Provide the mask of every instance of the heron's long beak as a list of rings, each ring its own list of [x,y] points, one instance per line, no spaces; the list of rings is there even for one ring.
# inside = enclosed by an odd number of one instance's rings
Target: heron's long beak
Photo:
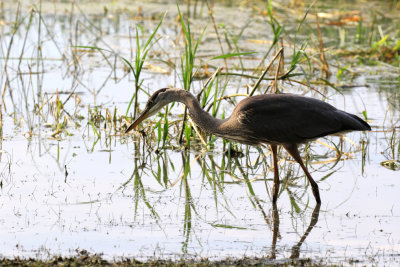
[[[138,125],[145,119],[149,116],[148,115],[149,111],[148,110],[144,110],[133,122],[127,129],[125,132],[126,133],[127,133],[133,129]]]

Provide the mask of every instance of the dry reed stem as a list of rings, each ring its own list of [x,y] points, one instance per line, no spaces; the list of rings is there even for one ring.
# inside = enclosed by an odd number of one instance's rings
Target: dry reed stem
[[[319,20],[318,13],[316,13],[316,20],[318,33],[319,47],[319,53],[320,59],[322,63],[322,72],[325,73],[325,77],[328,78],[330,77],[331,73],[329,70],[329,68],[324,52],[324,47],[322,37],[322,32],[321,32]]]
[[[218,30],[218,28],[217,28],[213,14],[213,10],[211,6],[210,8],[209,2],[210,1],[206,0],[206,3],[209,11],[209,15],[211,19],[215,33],[216,33],[217,39],[223,56],[224,53],[225,55],[223,47]],[[228,66],[226,58],[224,58],[224,61],[226,72],[228,72]]]
[[[281,67],[283,71],[284,63],[284,47],[283,47],[278,51],[282,52],[278,54],[280,54],[280,57],[278,61],[278,66],[277,66],[273,82],[274,93],[276,94],[278,91],[278,83],[277,85],[278,78],[279,74],[280,76],[281,69]]]
[[[268,71],[272,65],[273,63],[276,59],[283,51],[283,46],[275,55],[269,64],[265,69],[261,76],[259,78],[255,85],[253,87],[250,93],[249,92],[249,96],[252,96],[259,85]]]

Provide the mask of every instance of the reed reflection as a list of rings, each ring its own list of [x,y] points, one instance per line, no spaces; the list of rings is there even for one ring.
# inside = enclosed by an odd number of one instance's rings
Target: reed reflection
[[[225,221],[218,221],[218,216],[213,217],[213,221],[209,221],[199,210],[204,210],[206,206],[210,204],[209,199],[211,195],[215,206],[215,214],[228,214],[235,218],[241,216],[236,206],[238,199],[229,199],[226,195],[234,196],[229,191],[239,189],[247,191],[241,195],[246,195],[254,210],[260,212],[260,219],[264,221],[272,235],[269,254],[269,259],[275,259],[279,257],[277,250],[280,239],[285,238],[280,231],[280,214],[277,206],[272,204],[272,178],[267,178],[272,171],[269,158],[270,154],[264,154],[262,150],[251,159],[243,154],[227,153],[222,154],[202,152],[193,152],[189,150],[174,151],[166,149],[160,149],[156,153],[146,150],[139,142],[134,145],[136,151],[131,178],[125,184],[134,183],[136,207],[138,206],[138,201],[142,201],[149,209],[160,225],[163,225],[162,210],[158,210],[158,203],[152,203],[152,197],[148,198],[146,193],[154,195],[155,191],[143,186],[143,179],[154,179],[165,189],[163,193],[173,192],[172,188],[179,184],[179,196],[173,195],[173,199],[178,199],[174,202],[185,204],[175,206],[183,216],[177,219],[182,222],[180,227],[182,235],[182,242],[181,251],[185,254],[190,254],[191,243],[194,227],[198,227],[204,222],[213,226],[246,231],[252,229],[251,225],[245,226],[239,220],[236,225],[225,224]],[[296,169],[286,161],[281,161],[281,172],[283,185],[279,194],[286,194],[295,214],[306,214],[308,209],[309,197],[303,188],[304,178],[296,176]],[[309,225],[298,241],[291,249],[291,258],[299,258],[302,246],[319,220],[320,205],[316,205],[310,218]],[[327,177],[338,169],[337,162],[340,158],[328,157],[331,152],[327,152],[326,160],[316,166],[319,170],[328,172]],[[307,148],[306,154],[313,153],[313,148]],[[201,242],[201,238],[196,238],[196,242]],[[313,156],[306,156],[309,161]],[[197,172],[199,166],[202,172]],[[195,178],[201,177],[201,182]],[[176,158],[181,157],[179,162]],[[270,208],[270,213],[266,209]]]

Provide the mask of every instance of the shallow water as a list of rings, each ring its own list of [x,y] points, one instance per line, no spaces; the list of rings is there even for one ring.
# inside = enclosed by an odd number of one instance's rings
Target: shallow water
[[[87,119],[88,108],[97,106],[103,110],[117,107],[120,114],[124,114],[133,90],[132,76],[124,74],[122,62],[112,56],[82,51],[77,54],[79,60],[74,63],[71,45],[86,45],[110,48],[129,58],[130,49],[129,30],[138,22],[146,29],[153,29],[158,21],[149,19],[168,8],[168,13],[160,30],[161,41],[154,47],[154,56],[180,64],[179,54],[182,48],[174,45],[180,30],[174,20],[177,8],[173,5],[148,3],[142,5],[143,20],[134,19],[138,6],[123,11],[123,1],[115,5],[104,4],[110,11],[105,15],[103,9],[88,9],[89,4],[76,5],[73,15],[67,10],[72,6],[58,6],[55,12],[51,3],[43,2],[43,18],[48,28],[41,26],[42,55],[37,57],[38,19],[34,15],[25,47],[23,43],[28,27],[26,19],[20,27],[7,61],[7,47],[11,41],[10,28],[17,8],[6,2],[2,27],[0,68],[8,70],[1,75],[1,88],[6,88],[2,104],[3,128],[0,158],[0,257],[22,256],[44,258],[54,255],[75,255],[77,249],[85,249],[92,253],[102,253],[106,259],[133,257],[140,259],[168,258],[173,259],[187,258],[266,257],[278,262],[298,257],[335,263],[350,263],[355,260],[364,263],[391,264],[400,262],[400,241],[399,168],[387,168],[383,162],[399,162],[399,68],[384,64],[373,66],[352,65],[351,70],[361,74],[343,81],[331,77],[331,82],[359,86],[343,89],[339,93],[331,88],[320,88],[328,97],[327,102],[362,117],[362,111],[366,110],[373,131],[365,133],[348,133],[342,144],[345,154],[337,161],[335,151],[320,143],[313,142],[306,152],[309,168],[320,188],[322,203],[319,211],[301,169],[282,151],[283,160],[279,166],[284,187],[275,208],[272,204],[270,194],[272,187],[271,156],[268,149],[264,148],[265,157],[254,147],[238,146],[246,153],[246,157],[230,158],[223,152],[223,142],[218,139],[213,150],[205,151],[200,144],[194,144],[190,151],[168,148],[156,153],[157,143],[146,144],[138,133],[127,136],[98,129],[102,137],[98,139]],[[248,40],[267,38],[267,34],[258,37],[257,30],[267,28],[265,19],[252,9],[216,6],[216,20],[236,32],[250,19],[253,26],[244,32],[239,46],[248,51],[265,51],[266,45]],[[44,104],[46,119],[31,111],[39,102],[38,93],[55,99],[57,89],[64,102],[72,91],[77,94],[65,103],[65,110],[85,116],[79,128],[72,114],[67,130],[72,135],[52,136],[53,111]],[[153,89],[168,86],[181,87],[179,71],[172,70],[164,63],[150,61],[143,74],[144,86],[151,93]],[[207,24],[206,44],[201,43],[199,54],[209,58],[220,53],[211,23]],[[225,94],[239,92],[252,80],[232,78]],[[338,136],[319,139],[329,145],[341,146]],[[285,92],[304,93],[302,89],[285,84]],[[257,55],[255,59],[244,60],[246,66],[257,64],[263,55]],[[175,105],[172,114],[182,114],[182,107]],[[223,102],[226,113],[232,111],[232,104]],[[363,140],[367,144],[364,162],[361,146]],[[147,95],[143,93],[138,96],[142,107]],[[203,28],[193,22],[193,31],[197,33]],[[150,66],[157,66],[170,73],[164,74]],[[201,81],[194,84],[194,91],[201,87]],[[305,94],[321,98],[315,92]],[[243,21],[233,19],[241,14]],[[199,17],[195,22],[207,23]],[[222,61],[209,65],[224,65]],[[21,64],[19,57],[24,47]],[[170,134],[177,134],[171,127]],[[338,63],[332,58],[331,65]],[[22,14],[29,16],[26,10]]]

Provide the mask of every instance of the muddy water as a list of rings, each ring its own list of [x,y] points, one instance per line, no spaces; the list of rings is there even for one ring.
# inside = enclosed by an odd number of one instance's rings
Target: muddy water
[[[89,10],[90,2],[73,6],[42,2],[42,25],[35,13],[29,25],[29,6],[23,6],[20,17],[25,18],[14,36],[10,32],[17,13],[17,6],[5,2],[1,28],[1,88],[5,88],[2,106],[3,133],[0,158],[0,257],[48,257],[54,255],[74,255],[76,250],[84,249],[94,253],[102,253],[106,259],[133,257],[140,259],[161,258],[199,258],[222,259],[228,257],[264,257],[273,262],[285,261],[291,258],[310,258],[315,261],[342,263],[357,261],[364,263],[396,263],[400,262],[399,150],[399,68],[385,63],[371,66],[353,64],[350,57],[343,63],[330,56],[331,70],[334,74],[329,81],[339,85],[339,91],[326,87],[314,86],[328,96],[327,102],[361,117],[364,110],[374,131],[366,133],[349,133],[341,145],[339,137],[322,138],[323,143],[341,148],[345,153],[338,161],[335,152],[324,144],[313,142],[307,150],[308,165],[321,190],[322,206],[317,207],[301,170],[287,158],[281,162],[281,176],[284,186],[277,205],[272,206],[270,194],[272,188],[271,155],[264,147],[265,158],[257,148],[238,146],[246,153],[246,157],[230,158],[223,152],[223,142],[217,139],[214,150],[204,151],[199,144],[189,151],[169,148],[156,153],[157,142],[153,141],[144,142],[140,135],[124,136],[99,129],[100,139],[87,122],[88,110],[96,106],[101,110],[118,108],[118,114],[124,114],[133,90],[132,76],[124,72],[122,61],[111,54],[74,50],[73,45],[97,46],[115,51],[128,59],[135,46],[134,28],[137,22],[147,31],[155,28],[161,12],[169,10],[159,33],[161,40],[153,48],[143,74],[143,87],[151,93],[157,88],[168,86],[181,87],[179,67],[173,69],[165,61],[179,66],[181,53],[180,30],[175,20],[176,6],[163,3],[124,7],[126,3],[102,4]],[[259,63],[273,36],[265,18],[256,8],[216,6],[215,18],[222,32],[237,33],[250,20],[252,26],[246,28],[238,44],[243,51],[261,51],[256,56],[243,60],[247,68]],[[208,24],[204,40],[198,49],[202,60],[221,54],[206,7],[199,4],[192,28],[197,35]],[[54,111],[46,105],[58,96],[70,114],[67,130],[68,134],[54,135]],[[226,94],[244,92],[245,85],[255,81],[231,77]],[[282,90],[322,98],[316,92],[285,83]],[[289,28],[296,28],[296,19],[283,20],[289,10],[277,9],[277,18]],[[335,78],[338,63],[348,65],[350,74]],[[172,111],[172,119],[184,111],[176,104]],[[199,89],[205,80],[195,81],[193,92]],[[224,108],[228,114],[233,105],[224,101]],[[239,60],[229,60],[232,69],[239,65]],[[224,66],[224,61],[214,61],[209,66]],[[143,92],[138,98],[142,106],[147,97]],[[345,8],[362,11],[366,7],[352,6]],[[363,140],[366,145],[364,158],[361,147]],[[329,44],[336,36],[325,36]],[[75,114],[86,117],[80,121]],[[34,106],[42,106],[40,113]],[[224,43],[225,52],[230,48]]]

